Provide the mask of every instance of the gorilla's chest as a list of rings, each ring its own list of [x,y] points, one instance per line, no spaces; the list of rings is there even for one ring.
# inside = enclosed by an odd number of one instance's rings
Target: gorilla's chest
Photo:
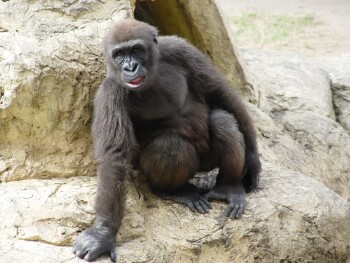
[[[169,78],[164,78],[160,84],[156,84],[152,87],[146,90],[136,93],[130,94],[129,99],[129,111],[132,117],[144,121],[151,121],[170,118],[181,114],[183,110],[188,99],[188,89],[185,77],[180,75],[176,76],[176,73],[172,82],[167,79]]]

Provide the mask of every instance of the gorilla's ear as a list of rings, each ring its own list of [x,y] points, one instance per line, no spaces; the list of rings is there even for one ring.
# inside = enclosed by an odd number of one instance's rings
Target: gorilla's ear
[[[158,42],[156,36],[157,35],[153,35],[153,40],[156,45]]]

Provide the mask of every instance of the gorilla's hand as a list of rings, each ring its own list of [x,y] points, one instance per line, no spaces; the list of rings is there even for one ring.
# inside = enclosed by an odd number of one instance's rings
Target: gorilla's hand
[[[80,258],[90,262],[94,260],[99,256],[108,252],[112,261],[116,263],[116,258],[115,247],[116,245],[115,240],[115,236],[111,230],[105,227],[99,227],[93,226],[80,233],[74,245],[73,249],[73,253]]]

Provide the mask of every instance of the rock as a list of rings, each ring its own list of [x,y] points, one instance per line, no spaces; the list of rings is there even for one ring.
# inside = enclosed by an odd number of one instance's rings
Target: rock
[[[335,119],[332,101],[332,93],[330,87],[330,80],[325,70],[318,65],[315,64],[303,57],[298,57],[297,55],[248,51],[243,51],[243,57],[249,71],[254,72],[254,78],[260,83],[259,90],[259,101],[258,105],[264,112],[268,112],[275,118],[287,111],[300,110],[307,111],[311,111],[330,118]]]
[[[310,161],[309,166],[314,167],[311,176],[324,183],[342,196],[350,201],[350,183],[349,179],[350,163],[350,137],[344,130],[342,126],[326,117],[323,117],[311,112],[295,112],[285,115],[282,120],[286,128],[296,142],[304,146],[304,151],[308,157],[307,160]]]
[[[214,203],[211,212],[205,215],[194,214],[184,206],[157,198],[148,191],[143,178],[132,177],[128,179],[127,211],[119,234],[117,251],[119,262],[255,262],[307,261],[318,262],[343,262],[350,251],[349,243],[350,229],[348,225],[350,217],[350,204],[332,191],[316,181],[289,170],[284,170],[282,175],[279,168],[265,167],[260,190],[248,196],[248,204],[246,212],[240,220],[228,220],[220,216],[225,206],[223,203]],[[94,197],[96,193],[96,179],[88,177],[77,177],[66,179],[32,180],[4,183],[0,185],[1,212],[2,217],[0,247],[3,262],[18,262],[29,257],[32,262],[75,262],[70,246],[78,232],[90,225],[94,217],[92,209]],[[101,262],[110,262],[105,257]]]
[[[324,57],[313,59],[314,62],[321,66],[327,71],[331,84],[333,95],[333,101],[337,122],[339,122],[350,135],[350,111],[349,107],[350,97],[350,54],[343,54],[336,57]]]
[[[350,137],[342,125],[336,121],[333,105],[332,92],[328,69],[323,63],[289,54],[268,53],[253,51],[243,51],[243,57],[247,67],[254,75],[259,95],[258,104],[259,109],[251,109],[257,123],[257,127],[260,132],[260,143],[262,158],[268,163],[275,163],[319,180],[345,198],[350,200],[350,182],[349,178],[350,164]],[[342,106],[342,113],[350,107]]]
[[[2,181],[8,181],[29,178],[65,177],[79,175],[94,175],[95,167],[91,153],[90,125],[91,113],[91,103],[95,90],[100,83],[105,71],[105,67],[102,56],[101,39],[106,29],[112,20],[119,20],[126,17],[131,9],[129,1],[107,1],[103,4],[98,1],[35,1],[14,1],[0,2],[0,27],[3,31],[0,35],[0,115],[0,152],[1,168],[0,177]]]
[[[332,80],[333,102],[334,104],[337,121],[343,126],[346,131],[350,134],[350,106],[349,108],[350,102],[350,77],[342,77],[344,78],[339,78]]]

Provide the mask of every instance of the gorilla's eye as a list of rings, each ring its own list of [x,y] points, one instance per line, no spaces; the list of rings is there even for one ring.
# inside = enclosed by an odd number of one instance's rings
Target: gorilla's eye
[[[146,51],[145,50],[143,47],[135,46],[137,47],[133,47],[131,50],[131,55],[136,58],[141,59],[141,60],[145,58]]]
[[[121,51],[116,49],[117,50],[113,50],[112,55],[113,59],[118,63],[120,64],[123,63],[124,59],[124,55]]]
[[[142,53],[142,50],[139,48],[136,47],[132,49],[132,54],[135,54],[133,55],[137,54]]]
[[[116,56],[118,57],[115,57],[116,62],[120,64],[122,64],[124,60],[124,57],[120,56]]]
[[[118,50],[113,50],[112,53],[112,57],[115,58],[118,56],[120,56],[121,52]]]
[[[122,54],[119,52],[118,52],[114,55],[113,56],[113,57],[117,63],[122,64],[124,60],[124,58],[123,54]]]

